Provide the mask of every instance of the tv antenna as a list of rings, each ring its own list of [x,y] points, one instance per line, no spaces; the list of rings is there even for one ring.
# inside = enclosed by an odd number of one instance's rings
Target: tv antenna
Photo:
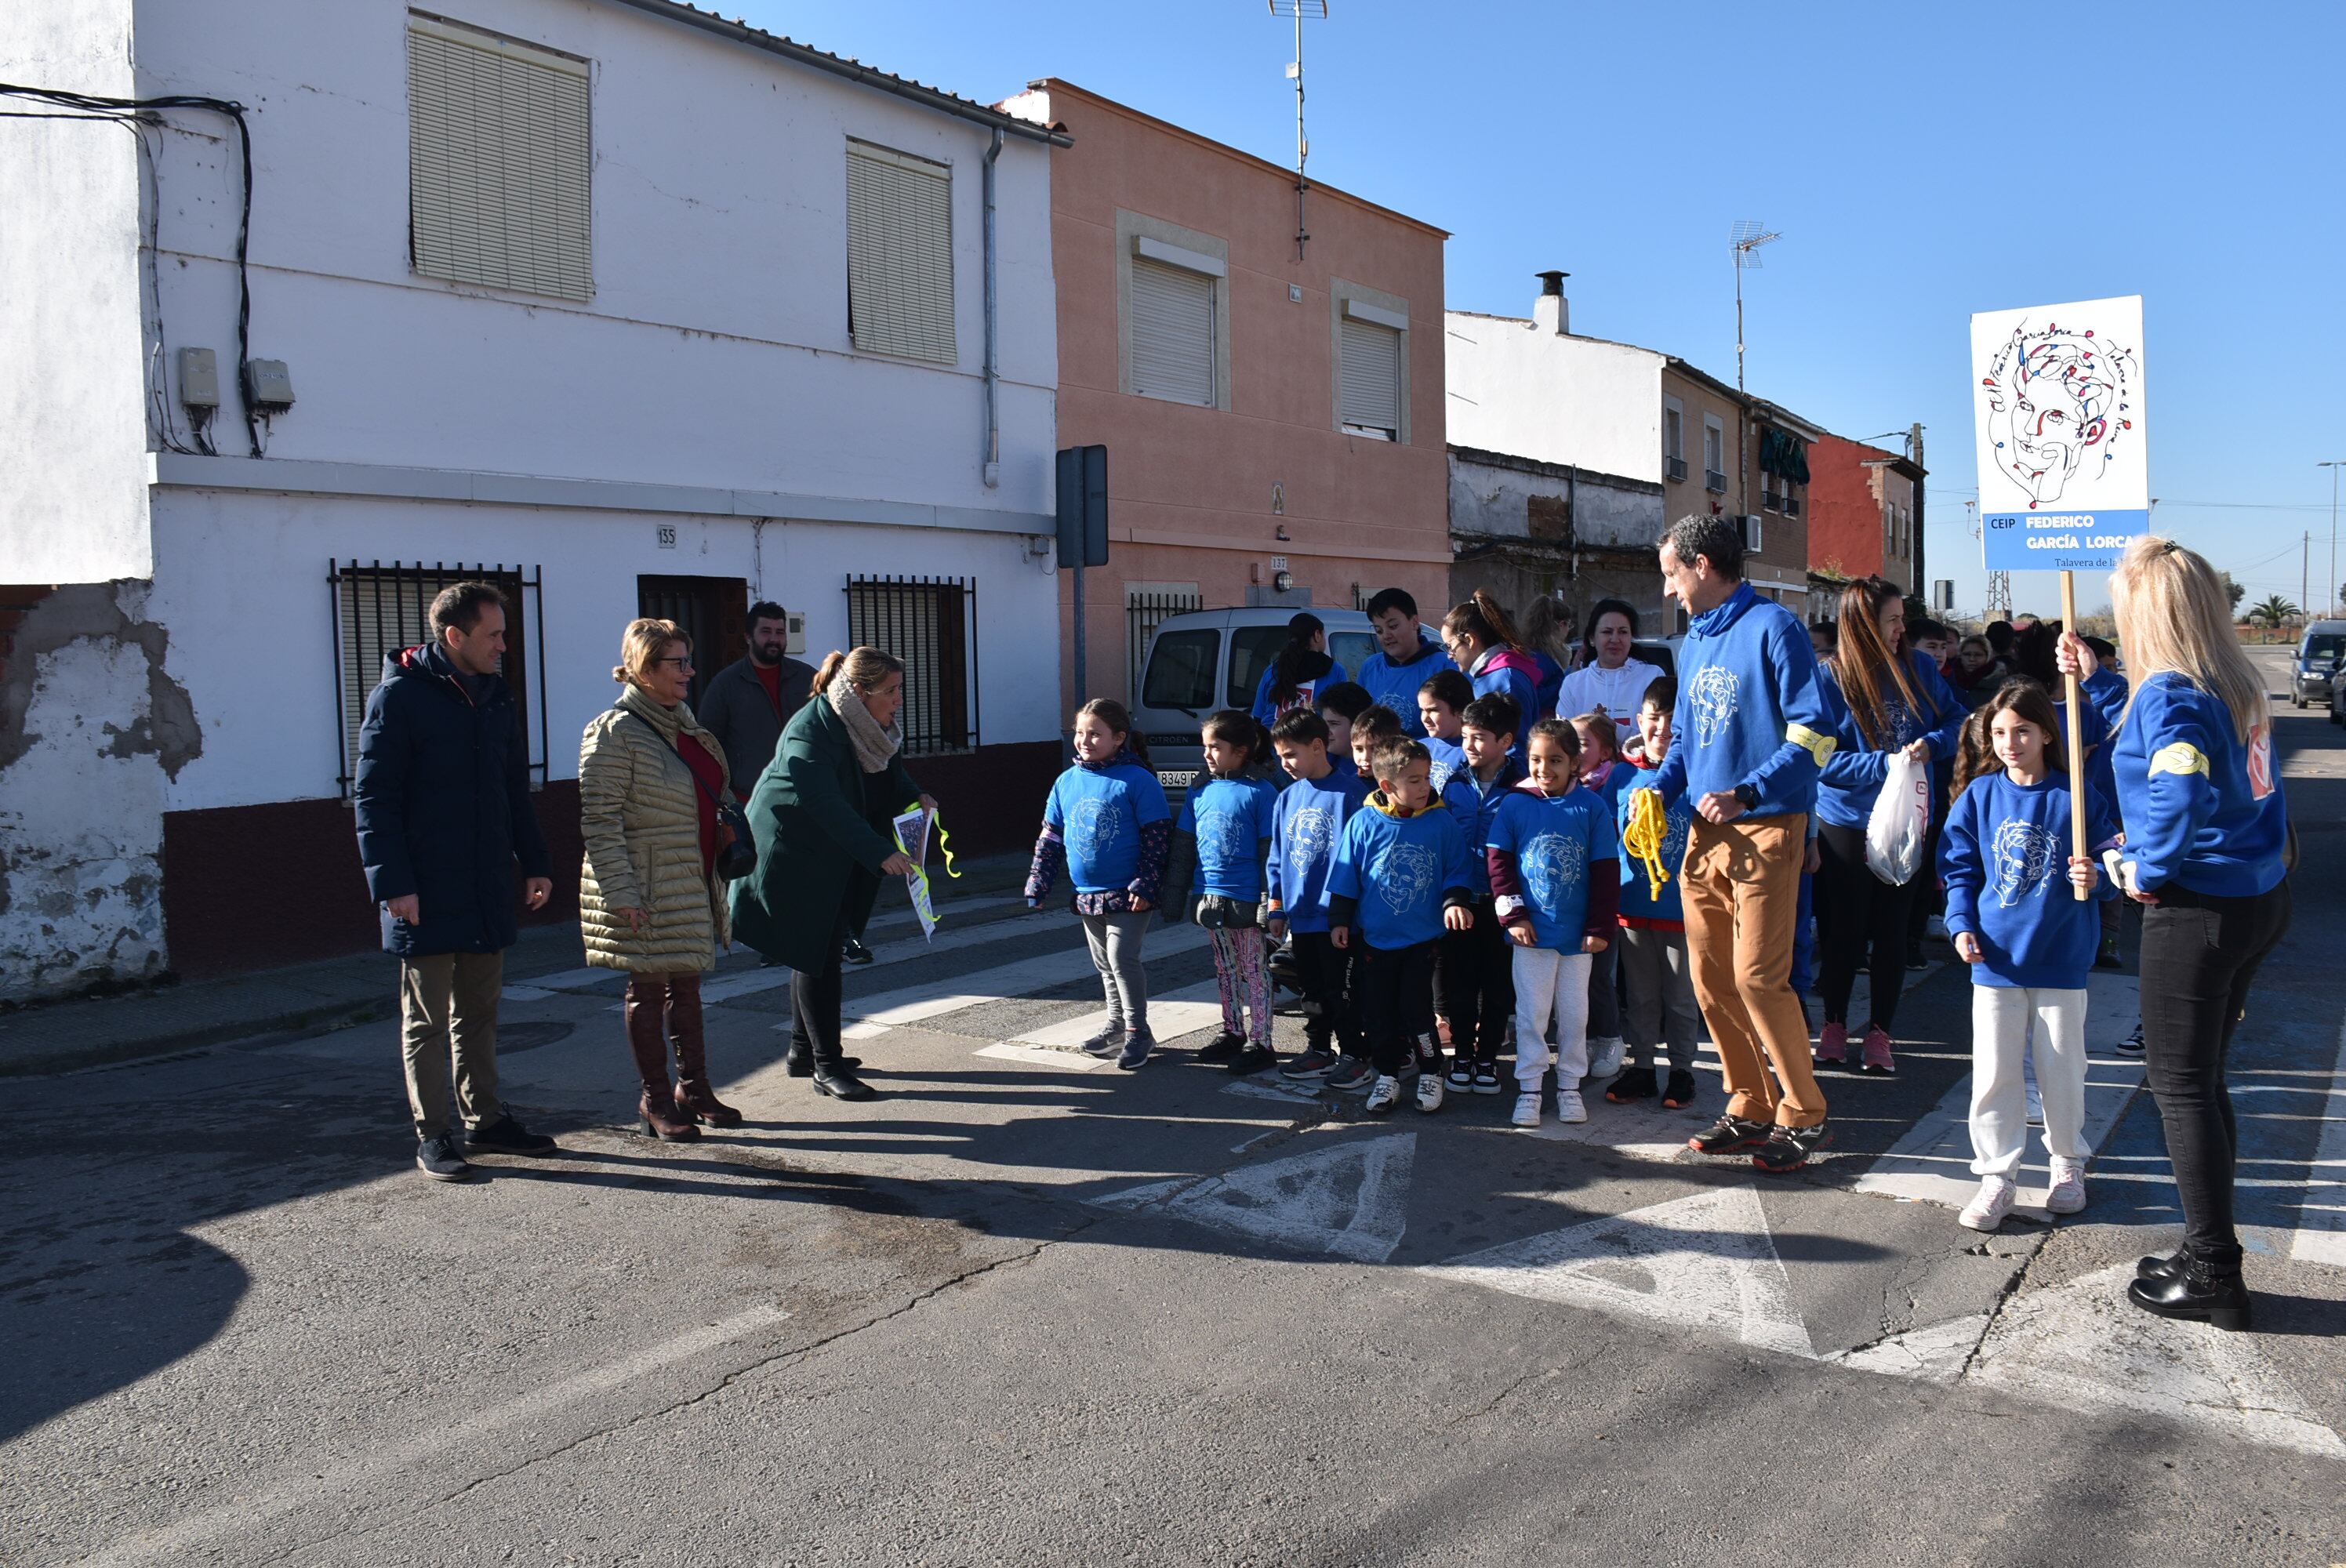
[[[1736,276],[1738,391],[1744,392],[1744,317],[1741,278],[1744,270],[1759,269],[1761,265],[1758,249],[1780,238],[1780,232],[1768,231],[1760,221],[1745,219],[1735,221],[1731,232],[1731,252]]]
[[[1267,0],[1268,12],[1274,17],[1292,17],[1294,24],[1295,55],[1285,72],[1295,84],[1296,135],[1297,260],[1303,259],[1309,237],[1305,216],[1307,180],[1308,139],[1305,129],[1305,92],[1303,74],[1303,22],[1308,19],[1328,19],[1328,0]]]

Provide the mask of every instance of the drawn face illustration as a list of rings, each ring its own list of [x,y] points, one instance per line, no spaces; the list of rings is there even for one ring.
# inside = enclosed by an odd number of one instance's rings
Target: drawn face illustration
[[[1249,840],[1247,827],[1238,812],[1227,810],[1217,810],[1199,814],[1196,822],[1196,840],[1200,863],[1228,867],[1241,864],[1252,857],[1255,847]]]
[[[1070,855],[1088,862],[1098,859],[1121,835],[1124,820],[1123,808],[1117,802],[1093,798],[1079,799],[1069,812],[1066,840]]]
[[[2091,482],[2110,460],[2110,448],[2118,432],[2131,427],[2123,417],[2132,367],[2131,354],[2109,350],[2090,336],[2046,328],[2034,332],[2023,326],[1999,355],[1983,389],[1990,410],[1988,426],[1998,468],[2029,496],[2031,507],[2059,501],[2074,478]]]
[[[1553,911],[1586,879],[1586,846],[1583,840],[1554,833],[1541,833],[1535,837],[1520,855],[1520,868],[1534,904]]]
[[[1433,891],[1440,871],[1434,850],[1423,845],[1402,843],[1390,847],[1380,860],[1375,879],[1380,896],[1396,915],[1417,906]]]
[[[1722,666],[1710,664],[1695,675],[1689,690],[1697,746],[1708,747],[1726,734],[1738,705],[1738,682],[1733,673]]]
[[[2001,906],[2008,908],[2031,896],[2041,896],[2050,882],[2058,846],[2055,835],[2028,822],[2014,820],[2000,824],[1992,840],[1994,871],[1994,888]]]
[[[1300,876],[1327,860],[1333,841],[1335,812],[1328,807],[1308,806],[1297,811],[1290,820],[1289,860]]]

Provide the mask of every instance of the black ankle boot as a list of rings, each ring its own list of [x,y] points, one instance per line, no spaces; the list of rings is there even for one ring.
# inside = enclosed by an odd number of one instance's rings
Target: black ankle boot
[[[2149,1255],[2137,1259],[2137,1278],[2143,1279],[2163,1279],[2174,1278],[2184,1269],[2187,1248],[2179,1247],[2173,1253],[2167,1255]]]
[[[2223,1273],[2187,1254],[2182,1270],[2170,1276],[2140,1278],[2128,1286],[2128,1298],[2138,1307],[2160,1317],[2207,1321],[2218,1329],[2240,1332],[2250,1328],[2251,1299],[2237,1264]]]

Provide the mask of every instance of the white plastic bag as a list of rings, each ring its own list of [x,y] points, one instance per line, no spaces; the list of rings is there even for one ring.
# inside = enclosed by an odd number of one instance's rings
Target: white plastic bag
[[[1877,878],[1893,886],[1908,883],[1920,869],[1931,819],[1929,765],[1912,760],[1902,751],[1892,756],[1882,788],[1869,820],[1866,841],[1866,864]]]

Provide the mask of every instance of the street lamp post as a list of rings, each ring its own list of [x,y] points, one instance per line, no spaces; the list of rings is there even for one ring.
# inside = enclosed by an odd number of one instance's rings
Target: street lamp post
[[[2334,611],[2337,607],[2335,598],[2340,587],[2337,566],[2337,538],[2340,469],[2346,464],[2339,461],[2325,461],[2316,465],[2331,470],[2333,481],[2332,519],[2331,532],[2329,581],[2325,590],[2325,607]]]

